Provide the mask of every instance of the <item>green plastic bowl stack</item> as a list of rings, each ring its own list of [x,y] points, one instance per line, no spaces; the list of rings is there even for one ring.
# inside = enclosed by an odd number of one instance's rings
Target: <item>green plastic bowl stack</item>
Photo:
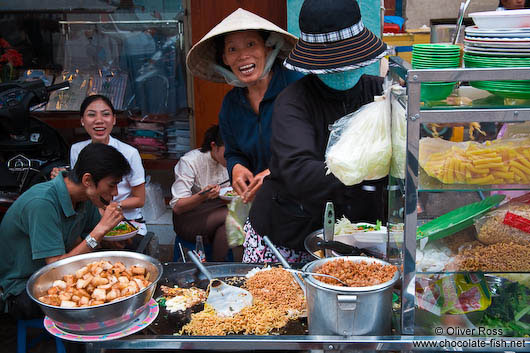
[[[470,85],[476,88],[487,90],[493,94],[506,98],[525,99],[530,99],[530,80],[506,80],[504,81],[474,81],[470,82]],[[466,68],[490,68],[513,67],[530,67],[530,53],[528,57],[519,57],[483,56],[466,52],[464,55],[464,64]]]
[[[412,60],[412,65],[413,69],[431,69],[456,68],[460,68],[460,46],[448,44],[419,44],[413,45]],[[424,102],[442,100],[448,97],[454,89],[456,82],[427,82],[421,84],[421,95],[420,99]]]
[[[530,67],[530,27],[508,27],[504,28],[496,26],[491,28],[473,26],[475,27],[466,27],[465,31],[463,60],[465,68],[497,68],[520,67]],[[493,94],[504,98],[523,99],[530,99],[530,80],[499,80],[495,81],[491,80],[471,81],[470,85],[476,88],[486,90]],[[527,15],[527,21],[530,19]]]

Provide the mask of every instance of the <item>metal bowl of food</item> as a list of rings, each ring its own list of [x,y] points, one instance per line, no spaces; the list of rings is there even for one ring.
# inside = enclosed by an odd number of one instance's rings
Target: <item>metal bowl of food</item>
[[[147,309],[163,270],[161,263],[156,259],[139,253],[124,251],[103,251],[75,256],[54,262],[42,268],[31,276],[27,283],[26,288],[28,294],[42,309],[47,316],[54,321],[57,327],[65,331],[77,334],[88,334],[93,335],[110,333],[118,331],[128,326]],[[108,278],[108,284],[98,284],[96,278],[102,278]],[[95,291],[103,286],[105,292]],[[112,296],[108,296],[111,289],[115,289]],[[76,307],[70,304],[77,300]],[[99,267],[105,267],[104,274]],[[107,263],[113,264],[112,268],[108,267]],[[106,300],[100,297],[103,292],[103,297],[107,296]],[[124,264],[122,268],[118,263]],[[91,296],[86,298],[87,293]],[[126,282],[125,278],[130,279]]]

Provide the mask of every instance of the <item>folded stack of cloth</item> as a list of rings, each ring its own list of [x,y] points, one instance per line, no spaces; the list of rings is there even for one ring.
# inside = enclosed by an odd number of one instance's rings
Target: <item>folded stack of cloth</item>
[[[128,134],[128,143],[137,148],[143,160],[144,159],[158,159],[165,158],[165,156],[167,149],[165,138],[165,128],[164,124],[146,119],[139,121],[134,119],[129,123]]]
[[[178,113],[173,115],[163,114],[150,114],[142,116],[131,115],[128,131],[128,142],[139,150],[142,159],[159,159],[164,158],[177,159],[190,150],[190,130],[188,117],[190,113],[189,108],[181,108]]]
[[[175,159],[179,158],[184,154],[191,149],[190,144],[190,138],[189,121],[183,121],[175,120],[166,125],[167,147],[167,158],[171,158]]]

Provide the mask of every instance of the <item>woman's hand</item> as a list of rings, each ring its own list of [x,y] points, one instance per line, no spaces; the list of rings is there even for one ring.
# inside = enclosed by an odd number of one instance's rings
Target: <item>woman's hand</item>
[[[254,177],[252,173],[245,167],[240,164],[236,164],[232,170],[232,186],[235,192],[243,198],[248,189],[250,184],[253,182]]]
[[[257,192],[263,183],[263,179],[270,174],[270,170],[266,169],[255,176],[253,180],[248,186],[248,188],[244,195],[243,194],[242,201],[245,203],[252,202]]]
[[[56,177],[61,171],[66,171],[67,169],[63,167],[54,167],[50,173],[50,179],[52,179]]]
[[[209,200],[214,199],[219,197],[220,187],[220,185],[214,184],[206,186],[204,189],[202,189],[200,193],[205,193],[201,196],[205,197],[205,199]]]

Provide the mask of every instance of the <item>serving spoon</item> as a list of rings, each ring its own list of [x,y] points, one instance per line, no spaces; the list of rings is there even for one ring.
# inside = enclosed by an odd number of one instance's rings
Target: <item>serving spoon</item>
[[[188,251],[188,256],[209,281],[209,289],[206,303],[212,306],[218,315],[221,316],[229,317],[234,315],[246,307],[252,305],[253,301],[253,297],[250,292],[242,288],[226,284],[226,283],[218,279],[214,278],[208,269],[202,264],[200,260],[194,252]]]
[[[303,275],[304,276],[308,275],[326,277],[331,278],[338,281],[338,282],[347,287],[349,286],[349,285],[340,279],[334,276],[330,275],[317,273],[300,270],[289,268],[284,268],[284,270],[285,270],[292,273],[298,273]]]

